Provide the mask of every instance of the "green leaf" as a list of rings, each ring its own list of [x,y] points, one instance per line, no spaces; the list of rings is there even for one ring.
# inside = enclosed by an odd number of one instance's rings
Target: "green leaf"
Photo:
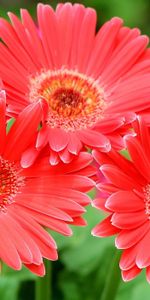
[[[15,122],[15,118],[11,118],[8,122],[7,125],[6,130],[7,134],[14,123]]]

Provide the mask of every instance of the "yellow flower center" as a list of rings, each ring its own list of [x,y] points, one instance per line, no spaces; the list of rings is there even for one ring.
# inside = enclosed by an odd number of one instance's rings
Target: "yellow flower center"
[[[15,195],[18,193],[19,187],[23,185],[23,177],[18,176],[18,171],[14,163],[4,159],[0,157],[0,212],[6,212],[7,208],[7,204],[8,205],[15,201],[14,200]]]
[[[88,127],[92,127],[96,122],[102,119],[105,105],[104,96],[104,91],[94,79],[72,70],[61,69],[54,71],[44,71],[39,74],[30,77],[29,82],[29,94],[28,96],[31,102],[35,101],[40,98],[42,98],[46,100],[49,106],[49,111],[47,121],[50,127],[55,128],[62,128],[67,131],[74,131],[79,129],[83,129]]]

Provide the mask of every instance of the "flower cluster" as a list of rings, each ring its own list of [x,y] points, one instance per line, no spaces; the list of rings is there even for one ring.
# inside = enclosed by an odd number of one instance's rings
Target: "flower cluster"
[[[21,9],[21,19],[9,12],[10,22],[0,17],[0,77],[2,81],[0,88],[0,226],[1,230],[0,249],[0,259],[12,268],[19,270],[22,264],[38,275],[43,276],[45,271],[43,261],[43,257],[52,260],[57,260],[57,246],[51,235],[45,228],[56,231],[64,235],[72,235],[70,224],[80,226],[87,225],[82,216],[85,211],[84,207],[91,203],[87,194],[96,184],[101,193],[93,202],[94,206],[105,211],[107,215],[106,219],[99,224],[93,229],[92,234],[98,236],[106,236],[117,234],[115,247],[123,249],[120,266],[124,280],[131,280],[145,267],[147,272],[147,280],[150,281],[150,253],[149,249],[150,231],[150,161],[149,157],[150,147],[149,117],[150,113],[150,52],[147,46],[149,41],[147,36],[142,36],[137,28],[133,29],[124,26],[120,18],[115,17],[108,21],[96,33],[96,12],[92,9],[79,4],[66,3],[58,5],[55,11],[50,5],[39,4],[37,8],[37,23],[33,21],[27,9]],[[127,147],[130,159],[123,157],[119,151]],[[94,161],[100,166],[100,176],[96,172]],[[16,119],[8,131],[8,125],[12,118]]]

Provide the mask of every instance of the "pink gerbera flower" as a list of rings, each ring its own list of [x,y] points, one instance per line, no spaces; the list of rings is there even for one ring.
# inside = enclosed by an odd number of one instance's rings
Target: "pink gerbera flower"
[[[10,267],[17,270],[21,268],[22,263],[33,272],[40,276],[44,275],[44,270],[43,257],[52,260],[57,260],[57,251],[55,241],[42,226],[45,226],[64,235],[71,235],[71,230],[67,224],[85,225],[85,221],[81,218],[85,210],[84,206],[90,203],[89,197],[85,193],[94,186],[93,181],[87,177],[92,177],[95,172],[92,166],[89,165],[92,159],[89,153],[81,153],[74,161],[72,165],[68,164],[64,166],[60,162],[59,167],[51,167],[47,157],[41,155],[36,163],[29,168],[23,169],[20,163],[21,155],[31,143],[36,131],[42,115],[41,102],[36,102],[31,104],[22,111],[18,116],[14,124],[11,128],[8,134],[6,134],[5,105],[5,92],[1,90],[0,95],[0,260],[5,262]]]
[[[150,82],[149,77],[150,65],[149,52],[146,48],[148,41],[147,36],[141,36],[138,29],[131,29],[123,26],[123,21],[116,17],[105,23],[96,35],[96,11],[90,8],[86,8],[82,5],[66,3],[58,5],[55,12],[50,5],[39,4],[37,10],[38,26],[35,25],[27,10],[21,9],[21,22],[14,14],[9,13],[11,24],[0,18],[0,37],[3,42],[0,46],[0,74],[3,80],[8,96],[8,111],[10,115],[18,114],[24,107],[40,98],[44,98],[48,104],[48,113],[44,115],[43,125],[36,142],[36,149],[39,150],[48,143],[50,147],[50,164],[57,164],[60,159],[66,163],[70,162],[74,156],[84,147],[97,148],[104,152],[110,150],[110,142],[116,149],[124,147],[122,137],[127,124],[133,121],[134,116],[133,112],[146,112],[150,105]],[[36,150],[30,149],[31,157],[36,156]]]
[[[94,202],[94,205],[98,208],[104,210],[108,213],[108,217],[105,219],[93,229],[93,235],[103,237],[117,234],[115,242],[117,248],[124,250],[120,262],[120,267],[122,271],[122,276],[125,281],[129,281],[138,275],[144,267],[146,270],[146,276],[148,281],[150,282],[150,155],[150,132],[141,118],[139,118],[139,121],[134,124],[136,135],[126,135],[125,140],[126,144],[131,160],[126,159],[116,152],[112,150],[109,154],[104,154],[94,151],[94,156],[99,164],[101,165],[101,170],[107,181],[104,183],[99,183],[97,188],[108,194],[101,198],[97,198]]]

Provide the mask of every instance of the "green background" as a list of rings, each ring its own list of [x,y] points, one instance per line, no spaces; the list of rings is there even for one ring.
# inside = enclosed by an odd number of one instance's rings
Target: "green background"
[[[59,251],[59,261],[51,263],[51,280],[48,281],[51,288],[53,300],[98,300],[102,299],[110,274],[115,253],[114,242],[114,238],[107,238],[103,239],[95,238],[90,235],[90,231],[104,216],[93,208],[89,207],[85,216],[89,224],[86,228],[73,228],[74,232],[74,236],[69,238],[63,237],[58,234],[52,233],[57,242]],[[98,18],[98,24],[100,25],[113,16],[118,16],[123,18],[127,26],[140,28],[143,34],[150,34],[150,1],[148,0],[90,0],[80,1],[80,3],[93,7],[97,10]],[[35,296],[35,286],[38,278],[25,269],[19,272],[12,271],[5,266],[3,266],[0,281],[0,299],[5,300],[34,300]],[[118,300],[132,300],[146,300],[150,299],[150,287],[146,281],[144,272],[130,283],[124,283],[120,280],[118,292],[115,299]],[[12,11],[19,14],[19,7],[28,8],[33,16],[35,16],[35,9],[37,1],[8,1],[4,0],[0,2],[0,15],[7,18],[6,11]],[[42,1],[45,3],[49,3],[55,7],[58,1]],[[115,285],[115,277],[112,277],[112,285]],[[109,299],[111,300],[111,295]]]

